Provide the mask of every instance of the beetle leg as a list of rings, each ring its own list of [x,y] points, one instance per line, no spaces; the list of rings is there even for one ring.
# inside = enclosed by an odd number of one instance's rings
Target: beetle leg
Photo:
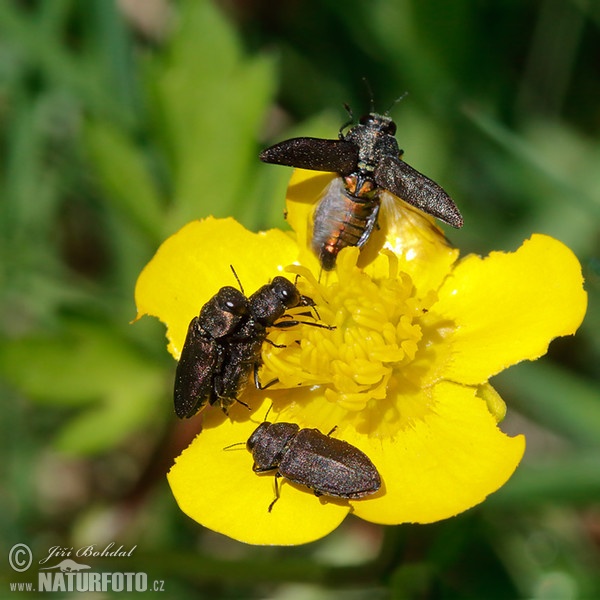
[[[272,346],[278,348],[284,348],[287,346],[283,344],[277,344],[267,338],[265,338],[265,342],[269,343]]]
[[[235,400],[237,403],[242,405],[249,410],[251,410],[250,406],[246,403],[242,401],[237,398],[235,398]]]
[[[270,513],[275,503],[276,503],[280,496],[280,487],[278,484],[278,479],[282,475],[278,472],[276,472],[274,481],[275,487],[275,498],[270,504],[268,508],[268,512]]]
[[[333,330],[337,327],[333,326],[319,323],[311,322],[296,320],[292,320],[288,321],[281,321],[274,324],[273,327],[282,328],[282,329],[292,327],[301,324],[322,328],[330,330]]]
[[[353,123],[354,119],[353,112],[349,104],[345,103],[343,105],[349,116],[349,117],[348,121],[343,124],[340,128],[338,134],[338,138],[343,140],[344,139],[344,135],[343,130],[347,127]]]
[[[264,385],[260,383],[259,376],[259,372],[258,374],[260,363],[255,361],[254,368],[254,381],[256,389],[261,390],[265,390],[279,381],[279,379],[275,378]]]
[[[316,315],[318,320],[322,320],[321,319],[320,315],[315,305],[314,305],[311,307],[314,312]]]
[[[229,416],[228,410],[231,404],[236,403],[241,404],[249,410],[251,410],[248,404],[240,400],[236,397],[233,398],[217,394],[217,396],[210,402],[211,406],[218,402],[220,403],[221,409],[225,414],[227,416]]]

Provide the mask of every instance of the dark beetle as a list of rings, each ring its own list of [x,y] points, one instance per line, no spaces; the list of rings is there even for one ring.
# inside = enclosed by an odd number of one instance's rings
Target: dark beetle
[[[377,492],[381,485],[381,478],[376,468],[368,457],[360,450],[347,442],[330,437],[315,429],[301,429],[296,423],[272,423],[265,421],[259,425],[249,438],[246,445],[254,460],[253,470],[258,473],[276,470],[275,477],[282,477],[312,489],[317,496],[325,495],[342,498],[357,499]],[[279,489],[276,482],[276,497],[268,507],[269,513],[279,497]]]
[[[305,322],[292,319],[277,322],[288,309],[300,306],[314,307],[314,302],[311,298],[301,295],[295,285],[286,278],[279,276],[247,298],[241,291],[229,286],[221,288],[202,308],[199,315],[191,320],[176,372],[174,388],[174,402],[176,415],[180,418],[192,417],[207,404],[218,403],[225,413],[230,405],[237,401],[240,394],[248,382],[249,376],[253,371],[256,388],[263,389],[275,381],[263,386],[258,381],[258,370],[261,364],[261,351],[269,327],[287,328]],[[327,328],[329,326],[306,322],[312,325]]]
[[[245,295],[233,287],[227,286],[220,289],[202,308],[199,315],[191,320],[176,371],[174,389],[174,402],[176,415],[180,418],[188,418],[194,415],[208,402],[212,405],[223,396],[223,382],[222,371],[227,352],[227,339],[234,334],[249,311],[249,302]],[[226,399],[223,405],[230,406]]]
[[[312,170],[335,172],[340,175],[324,191],[316,208],[313,219],[312,247],[325,270],[331,270],[335,265],[337,255],[341,249],[347,246],[357,246],[361,249],[369,238],[376,224],[381,202],[386,196],[386,192],[402,200],[456,228],[462,227],[463,219],[454,202],[440,186],[401,160],[401,151],[395,138],[396,126],[389,116],[369,113],[344,135],[342,126],[337,140],[303,137],[286,140],[264,150],[259,156],[264,162]]]

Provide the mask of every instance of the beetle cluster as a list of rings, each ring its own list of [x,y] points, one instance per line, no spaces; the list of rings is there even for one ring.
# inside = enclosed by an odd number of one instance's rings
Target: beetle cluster
[[[273,383],[261,384],[258,377],[263,343],[268,342],[268,327],[289,328],[301,323],[331,329],[328,325],[294,319],[281,320],[288,309],[305,306],[314,308],[315,304],[310,297],[300,294],[295,284],[283,277],[278,276],[247,298],[241,290],[228,286],[221,288],[202,308],[199,314],[191,320],[176,372],[174,390],[175,413],[181,418],[191,417],[208,405],[218,404],[224,412],[235,402],[244,404],[239,398],[253,372],[256,388],[264,389]],[[275,475],[309,487],[317,495],[326,495],[345,498],[359,498],[377,491],[380,486],[380,477],[375,467],[364,453],[346,442],[329,437],[314,429],[301,429],[295,423],[263,423],[258,426],[247,442],[247,447],[254,459],[254,472],[276,471]],[[276,498],[268,507],[269,513],[279,496],[279,488],[276,483]]]
[[[250,375],[254,373],[254,381],[257,388],[264,389],[275,381],[263,385],[259,382],[258,371],[261,364],[262,345],[267,340],[268,327],[287,328],[303,323],[318,327],[329,328],[329,326],[313,322],[299,321],[295,319],[280,320],[289,309],[301,306],[314,307],[314,300],[300,293],[295,285],[284,277],[278,276],[247,298],[242,291],[230,286],[223,287],[203,306],[199,314],[191,320],[176,371],[174,389],[175,412],[179,418],[190,418],[207,405],[218,404],[224,412],[235,402],[241,403],[239,396],[247,384]]]
[[[324,270],[333,270],[339,251],[348,246],[364,247],[376,226],[382,203],[404,201],[456,228],[462,227],[463,219],[453,201],[439,185],[404,162],[395,136],[396,126],[391,117],[370,112],[344,134],[345,125],[340,128],[337,140],[303,137],[286,140],[264,150],[259,156],[264,162],[306,169],[331,172],[337,175],[322,193],[313,214],[312,247]],[[297,307],[315,307],[314,300],[299,293],[295,284],[282,277],[276,277],[249,297],[241,290],[228,286],[221,288],[202,308],[199,314],[191,320],[176,372],[174,391],[175,412],[179,418],[189,418],[208,405],[218,404],[225,413],[234,402],[244,404],[239,397],[253,372],[256,388],[264,389],[277,380],[262,385],[258,377],[262,346],[267,340],[268,329],[274,327],[285,328],[304,323],[319,327],[329,326],[285,317],[288,310]],[[315,494],[354,499],[376,493],[381,485],[380,475],[370,459],[355,446],[314,429],[301,429],[296,423],[272,423],[265,420],[253,432],[245,445],[254,459],[253,470],[257,473],[275,471],[275,498],[268,508],[269,513],[279,497],[278,477],[311,488]]]

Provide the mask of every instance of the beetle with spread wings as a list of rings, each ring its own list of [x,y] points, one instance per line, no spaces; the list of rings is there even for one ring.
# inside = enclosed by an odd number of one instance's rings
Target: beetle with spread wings
[[[447,193],[437,184],[404,162],[395,135],[396,125],[389,116],[372,113],[362,116],[358,124],[350,128],[345,135],[341,129],[337,140],[303,137],[286,140],[264,150],[259,157],[264,162],[312,170],[334,172],[339,175],[325,189],[315,210],[313,218],[312,247],[324,270],[333,270],[339,250],[347,246],[364,247],[376,225],[381,202],[386,193],[400,199],[456,228],[462,227],[463,219],[457,207]]]

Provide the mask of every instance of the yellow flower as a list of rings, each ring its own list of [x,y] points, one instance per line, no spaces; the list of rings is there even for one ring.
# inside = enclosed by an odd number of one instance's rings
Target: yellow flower
[[[553,337],[573,334],[583,319],[587,301],[579,263],[570,250],[549,236],[534,235],[515,252],[458,258],[458,250],[449,246],[431,219],[403,205],[392,218],[381,217],[380,227],[360,254],[356,248],[344,249],[338,257],[336,270],[322,274],[307,239],[313,200],[330,175],[296,171],[288,192],[288,218],[297,236],[275,230],[252,234],[231,219],[194,221],[166,240],[139,277],[136,289],[138,315],[155,315],[166,324],[170,352],[178,359],[190,320],[223,285],[236,285],[229,266],[233,264],[248,295],[277,275],[287,273],[303,293],[317,301],[315,318],[336,327],[330,330],[303,325],[270,331],[268,338],[283,348],[264,343],[261,381],[280,380],[275,386],[260,392],[249,382],[240,399],[252,408],[234,404],[227,418],[217,407],[207,408],[203,414],[203,430],[177,460],[167,477],[181,510],[204,526],[246,543],[292,545],[316,540],[334,530],[349,512],[376,524],[429,523],[453,516],[479,503],[507,481],[524,455],[524,436],[508,437],[498,427],[506,407],[487,380],[512,364],[543,355]],[[267,509],[274,497],[273,476],[253,473],[251,456],[244,446],[224,449],[232,444],[246,441],[271,407],[270,420],[317,428],[325,434],[336,426],[335,435],[364,451],[376,466],[384,483],[378,493],[355,501],[317,497],[305,488],[282,480],[279,499],[270,513]]]

